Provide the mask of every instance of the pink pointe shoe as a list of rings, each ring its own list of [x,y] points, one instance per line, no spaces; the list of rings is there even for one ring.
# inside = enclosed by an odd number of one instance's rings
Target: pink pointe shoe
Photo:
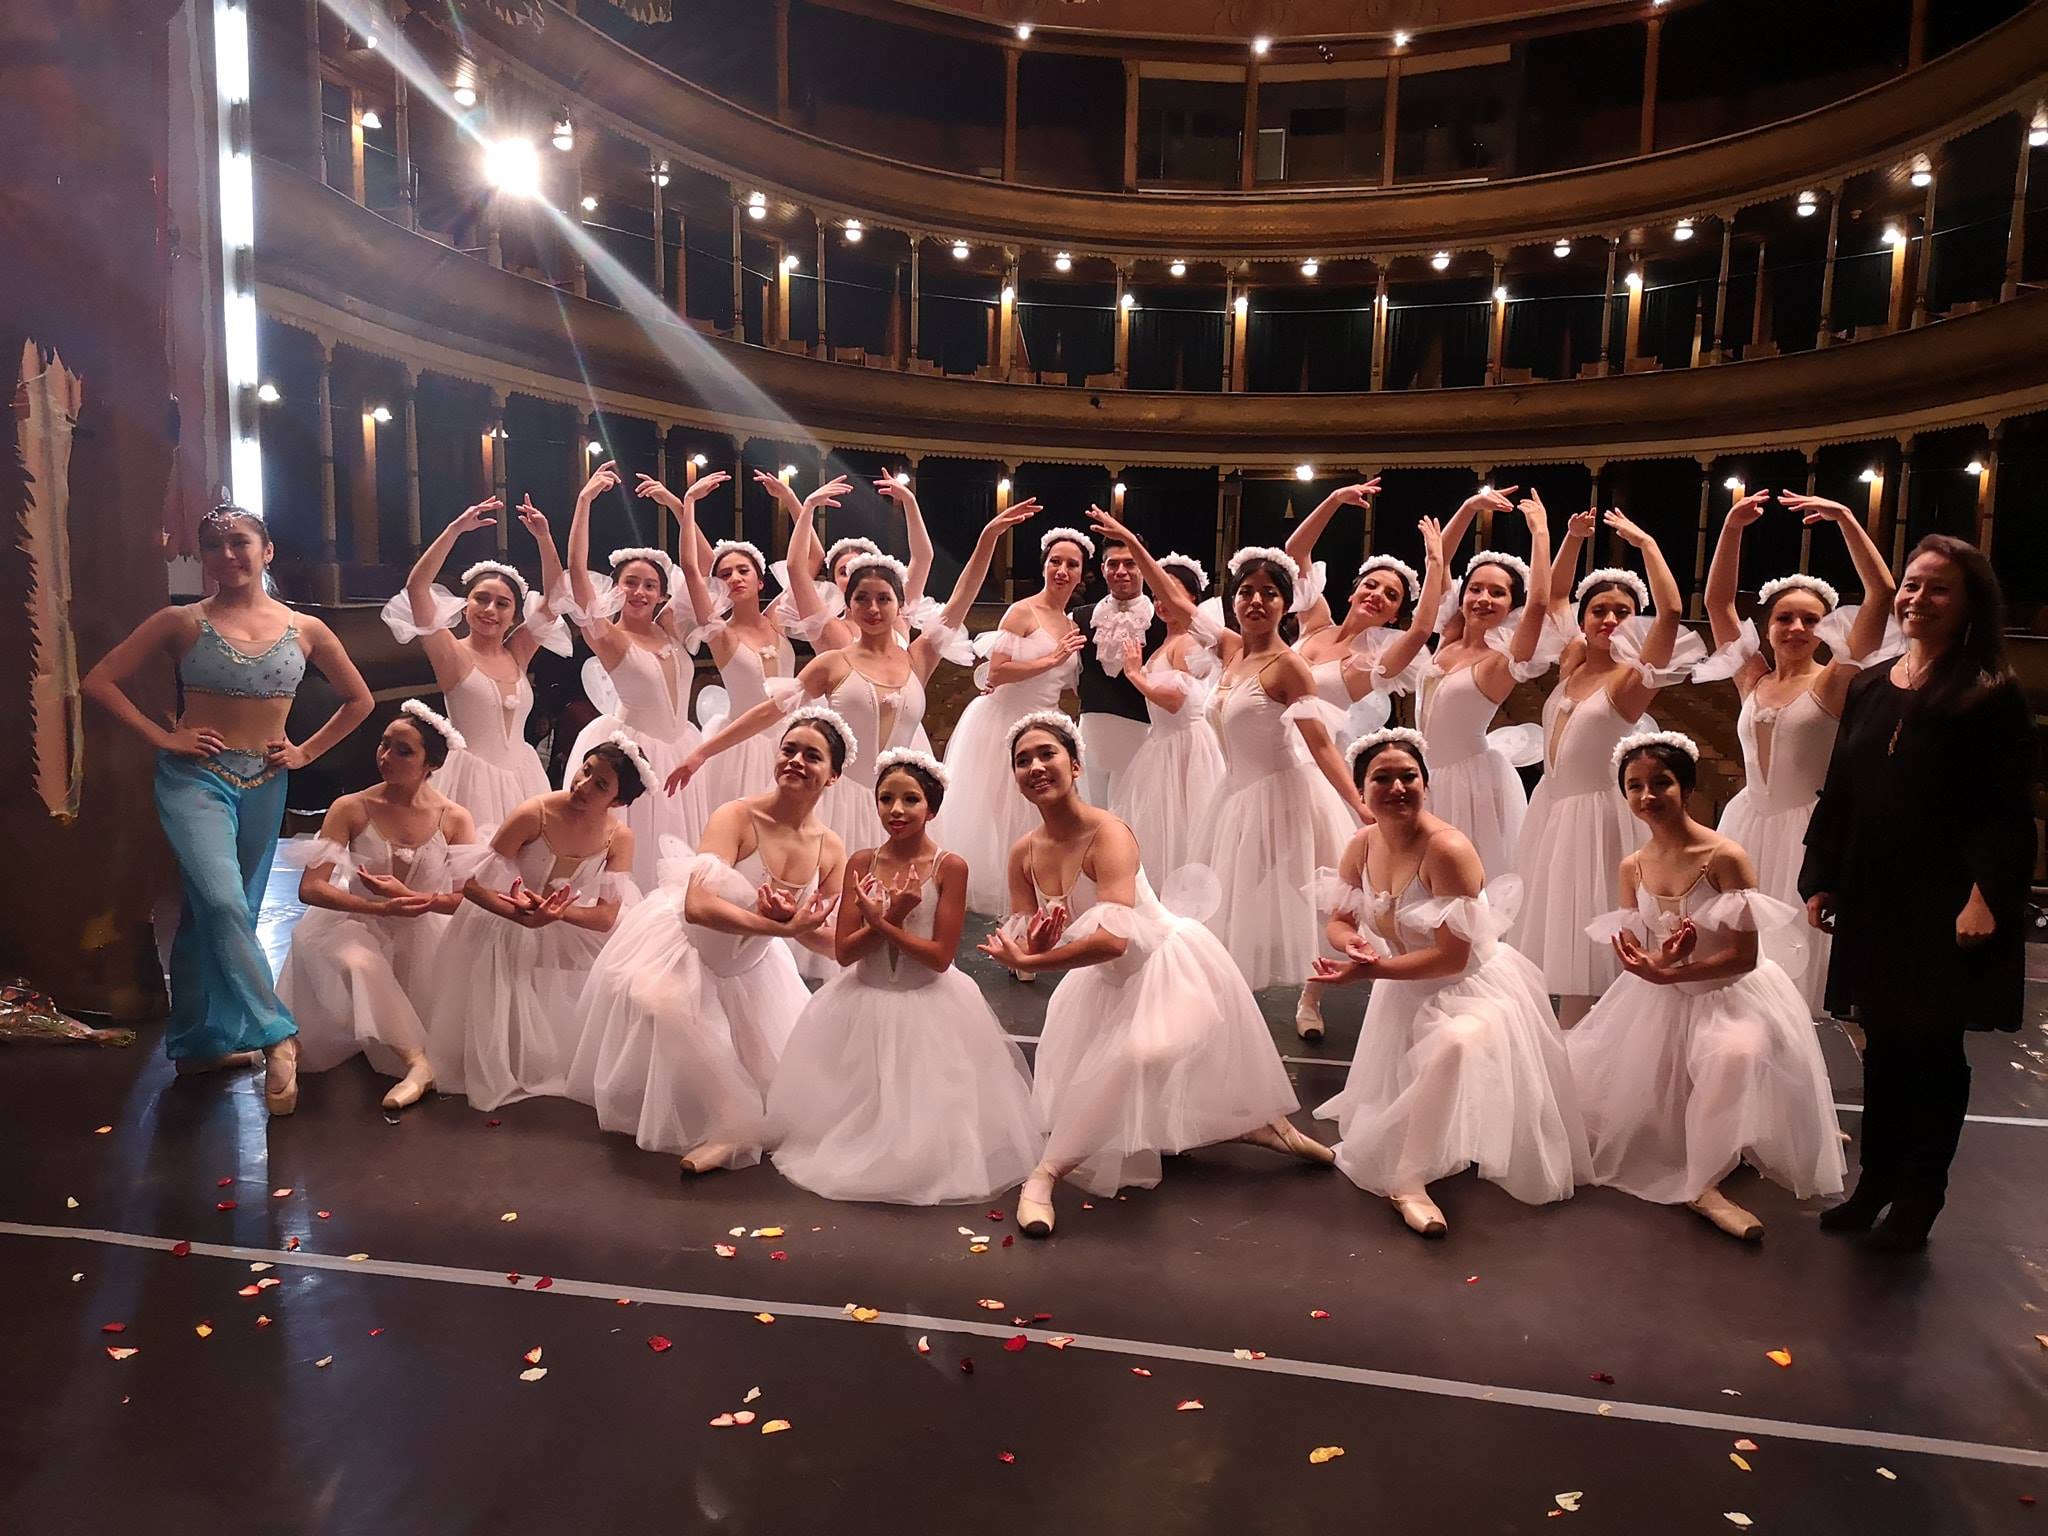
[[[298,1100],[297,1064],[300,1045],[295,1035],[269,1048],[266,1054],[265,1106],[271,1117],[287,1117],[295,1111]]]
[[[1041,1165],[1026,1181],[1019,1192],[1016,1214],[1020,1229],[1029,1238],[1046,1238],[1052,1235],[1056,1223],[1053,1205],[1055,1176]]]
[[[399,1110],[417,1104],[434,1086],[434,1077],[426,1058],[422,1056],[410,1062],[405,1076],[388,1091],[381,1101],[384,1109]]]

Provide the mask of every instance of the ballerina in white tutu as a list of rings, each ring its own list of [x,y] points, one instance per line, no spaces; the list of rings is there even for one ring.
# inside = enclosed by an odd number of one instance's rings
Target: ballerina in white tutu
[[[423,1025],[411,998],[424,990],[443,936],[480,848],[471,814],[428,782],[465,744],[453,725],[417,700],[408,700],[382,733],[375,753],[380,786],[339,797],[328,809],[317,838],[288,840],[279,850],[285,862],[303,869],[298,896],[308,909],[292,931],[291,949],[278,983],[278,995],[299,1025],[299,1071],[323,1072],[360,1053],[379,1074],[400,1079],[381,1100],[385,1109],[410,1107],[434,1086]]]
[[[1046,710],[1016,723],[1011,740],[1013,781],[1038,813],[1042,825],[1019,842],[1009,859],[1012,914],[979,948],[1013,971],[1068,971],[1050,1000],[1037,1056],[1034,1095],[1048,1138],[1045,1154],[1018,1196],[1017,1219],[1026,1236],[1047,1237],[1054,1228],[1053,1189],[1063,1177],[1096,1195],[1159,1182],[1162,1154],[1238,1139],[1327,1167],[1333,1155],[1286,1119],[1299,1106],[1254,1000],[1221,944],[1195,917],[1178,915],[1156,898],[1139,865],[1137,842],[1122,821],[1080,799],[1080,727],[1068,716]]]
[[[1472,843],[1490,880],[1511,872],[1529,802],[1516,767],[1541,760],[1542,728],[1528,725],[1490,733],[1488,728],[1515,685],[1545,673],[1562,651],[1562,635],[1547,622],[1546,594],[1551,578],[1547,513],[1535,491],[1517,505],[1531,534],[1530,560],[1495,549],[1482,549],[1470,557],[1439,647],[1422,666],[1416,724],[1426,741],[1431,763],[1431,813],[1459,829]],[[1446,531],[1447,546],[1462,533],[1455,521]]]
[[[1892,630],[1892,644],[1885,644],[1895,581],[1860,520],[1841,503],[1781,490],[1775,497],[1808,525],[1825,522],[1839,527],[1863,586],[1863,602],[1845,608],[1831,583],[1799,573],[1766,581],[1758,591],[1757,621],[1737,621],[1736,599],[1743,529],[1762,514],[1773,493],[1766,490],[1740,498],[1727,514],[1707,577],[1704,599],[1717,650],[1694,674],[1696,682],[1732,677],[1743,700],[1736,727],[1744,758],[1745,786],[1723,810],[1718,829],[1743,847],[1756,866],[1759,890],[1779,900],[1802,906],[1797,886],[1806,833],[1829,763],[1850,684],[1859,670],[1895,656],[1904,643]],[[1817,929],[1808,936],[1814,951],[1798,982],[1813,1015],[1822,1011],[1831,936]],[[1817,653],[1824,644],[1830,656],[1824,663]]]
[[[1559,998],[1559,1020],[1568,1030],[1619,973],[1611,946],[1589,940],[1585,927],[1616,904],[1615,869],[1644,835],[1615,787],[1610,760],[1615,743],[1636,729],[1657,690],[1683,679],[1705,653],[1703,642],[1680,626],[1681,592],[1652,537],[1615,509],[1601,519],[1617,536],[1640,550],[1650,582],[1618,568],[1597,568],[1569,590],[1579,548],[1592,533],[1597,515],[1591,510],[1573,516],[1553,567],[1547,602],[1551,624],[1575,632],[1562,650],[1560,680],[1544,706],[1545,770],[1525,819],[1513,866],[1524,882],[1523,904],[1509,940],[1543,970],[1547,990]]]
[[[667,781],[671,794],[689,785],[711,759],[766,729],[803,700],[818,699],[845,718],[861,741],[874,743],[875,753],[913,744],[924,715],[927,680],[942,658],[965,663],[973,658],[961,629],[1003,532],[1037,513],[1036,502],[1026,501],[997,514],[984,527],[944,610],[907,645],[899,638],[907,571],[886,555],[862,554],[853,560],[848,585],[848,611],[860,634],[856,644],[820,653],[800,671],[795,686],[770,690],[771,697],[736,716],[684,757]],[[820,802],[820,815],[848,848],[873,848],[884,840],[874,804],[873,759],[853,762]],[[807,975],[830,975],[828,967],[806,966]]]
[[[1696,782],[1697,746],[1678,733],[1660,732],[1627,737],[1612,756],[1630,810],[1650,829],[1650,841],[1620,864],[1621,908],[1591,925],[1593,939],[1611,946],[1624,972],[1569,1037],[1568,1050],[1591,1145],[1594,1181],[1658,1203],[1684,1203],[1724,1232],[1746,1241],[1762,1237],[1762,1222],[1724,1195],[1719,1185],[1745,1160],[1802,1199],[1841,1191],[1845,1166],[1832,1093],[1808,1007],[1772,952],[1798,955],[1804,913],[1757,890],[1753,864],[1738,844],[1690,818],[1685,807]]]
[[[1513,876],[1488,885],[1469,839],[1429,811],[1430,775],[1421,734],[1397,727],[1360,737],[1347,752],[1375,823],[1355,835],[1338,869],[1319,872],[1319,905],[1331,912],[1328,940],[1344,959],[1318,961],[1318,978],[1331,985],[1370,981],[1370,999],[1344,1090],[1315,1111],[1340,1126],[1336,1166],[1359,1187],[1389,1200],[1412,1231],[1441,1236],[1448,1224],[1426,1187],[1469,1166],[1531,1205],[1567,1198],[1590,1171],[1585,1134],[1574,1095],[1564,1041],[1534,965],[1500,941],[1519,891]]]
[[[713,813],[696,854],[672,840],[661,862],[661,888],[622,917],[590,973],[578,1007],[580,1038],[568,1074],[567,1096],[594,1107],[602,1129],[634,1136],[640,1148],[679,1155],[684,1176],[758,1164],[765,1144],[765,1098],[797,1019],[810,998],[789,947],[830,948],[829,919],[844,857],[842,846],[817,815],[818,800],[860,748],[849,727],[828,710],[814,706],[792,716],[774,741],[773,788],[727,803]]]
[[[1080,653],[1090,638],[1068,613],[1095,549],[1092,539],[1074,528],[1061,527],[1048,530],[1039,541],[1043,560],[1041,591],[1008,607],[998,629],[975,640],[976,655],[986,657],[988,690],[970,701],[953,730],[945,755],[954,809],[947,841],[968,866],[968,906],[979,913],[996,917],[1008,912],[1007,852],[1035,820],[1030,806],[1015,794],[1007,769],[1009,727],[1033,710],[1054,707],[1078,677]]]
[[[621,909],[640,899],[632,874],[634,837],[613,809],[627,807],[651,786],[653,769],[632,738],[622,735],[588,748],[567,791],[550,791],[523,804],[495,831],[488,855],[465,885],[466,904],[450,919],[424,1009],[429,1063],[440,1091],[466,1095],[475,1108],[488,1109],[529,1097],[563,1094],[578,1038],[576,1002]]]
[[[922,1205],[984,1200],[1021,1182],[1039,1161],[1044,1143],[1032,1102],[1028,1069],[972,981],[952,964],[964,922],[969,871],[958,854],[939,848],[926,829],[948,795],[947,770],[928,755],[900,747],[879,755],[876,804],[889,841],[848,860],[838,919],[839,974],[813,996],[798,1020],[768,1096],[768,1118],[775,1165],[792,1182],[826,1198]]]
[[[1202,642],[1190,615],[1177,606],[1163,619],[1167,637],[1147,659],[1134,639],[1127,646],[1121,671],[1145,697],[1150,729],[1114,783],[1110,812],[1129,827],[1139,843],[1141,862],[1148,876],[1161,885],[1191,859],[1198,817],[1213,798],[1226,773],[1222,750],[1207,714],[1207,702],[1219,665],[1213,650]],[[1208,575],[1197,560],[1172,551],[1158,558],[1157,565],[1198,604],[1208,589]]]
[[[847,610],[849,576],[856,561],[865,556],[887,554],[874,540],[860,535],[838,539],[820,556],[814,521],[819,508],[836,509],[853,486],[840,476],[800,500],[787,481],[756,470],[754,478],[791,518],[787,556],[772,568],[783,590],[770,611],[787,632],[820,652],[854,645],[860,629]],[[902,509],[909,557],[904,569],[904,595],[897,636],[907,645],[912,630],[922,628],[938,616],[938,605],[925,596],[935,552],[916,495],[907,482],[885,475],[872,482],[877,493]],[[827,581],[821,586],[816,579],[821,570]]]
[[[602,713],[581,731],[571,747],[564,780],[576,775],[590,746],[622,734],[631,739],[655,769],[654,788],[702,738],[687,716],[694,670],[681,639],[708,617],[690,609],[676,565],[662,549],[632,546],[611,551],[609,578],[589,568],[589,519],[592,502],[621,482],[613,464],[601,464],[579,493],[567,542],[568,611],[594,652],[597,666],[584,669],[586,688]],[[661,838],[672,835],[694,848],[710,809],[701,786],[679,795],[648,794],[633,801],[623,820],[633,833],[635,880],[645,890],[655,886]]]

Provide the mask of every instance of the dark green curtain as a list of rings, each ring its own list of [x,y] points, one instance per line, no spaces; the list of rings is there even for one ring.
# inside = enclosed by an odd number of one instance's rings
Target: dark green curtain
[[[835,251],[828,262],[826,279],[827,331],[835,347],[860,347],[871,353],[887,355],[892,347],[889,329],[890,289],[895,274],[893,266],[865,263]]]
[[[1371,355],[1370,297],[1333,290],[1301,296],[1270,295],[1249,314],[1246,350],[1247,386],[1256,392],[1358,391],[1368,387]]]
[[[938,363],[945,374],[972,374],[988,360],[988,318],[992,302],[980,297],[925,291],[920,295],[920,356]]]
[[[1030,367],[1042,373],[1065,374],[1070,385],[1082,385],[1088,375],[1112,372],[1115,358],[1115,294],[1107,285],[1071,285],[1056,290],[1061,296],[1060,302],[1024,301],[1018,304],[1018,317]]]
[[[1222,384],[1226,329],[1222,309],[1156,305],[1143,299],[1131,315],[1127,380],[1129,388],[1147,390],[1220,391]]]
[[[1390,301],[1386,387],[1392,389],[1477,386],[1484,382],[1488,351],[1491,299],[1474,302],[1396,305]]]
[[[1506,307],[1503,359],[1505,368],[1530,369],[1538,379],[1568,379],[1576,377],[1581,366],[1598,360],[1602,305],[1599,293],[1575,295],[1535,296],[1511,300]]]
[[[1712,304],[1712,285],[1689,280],[1645,288],[1639,350],[1641,355],[1653,357],[1665,368],[1690,367],[1695,325],[1701,302]],[[1711,310],[1705,317],[1710,328]],[[1703,345],[1711,344],[1703,336]]]
[[[1891,248],[1880,244],[1875,251],[1837,257],[1832,324],[1837,332],[1853,327],[1883,324],[1887,319],[1890,289]]]

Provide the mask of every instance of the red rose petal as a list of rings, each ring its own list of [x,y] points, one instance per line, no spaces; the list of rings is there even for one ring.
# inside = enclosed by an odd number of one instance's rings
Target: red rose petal
[[[629,1306],[633,1303],[630,1298],[621,1297],[615,1299],[615,1304],[619,1306]]]
[[[368,1336],[373,1338],[381,1336],[385,1330],[381,1326],[368,1330]]]
[[[1042,1323],[1052,1321],[1053,1315],[1049,1313],[1040,1312],[1033,1314],[1032,1321],[1035,1323]]]
[[[315,1213],[318,1219],[325,1220],[331,1219],[332,1213],[330,1210],[317,1210]]]
[[[1002,1238],[1001,1247],[1008,1248],[1014,1246],[1014,1234],[1007,1234]]]
[[[301,1240],[298,1236],[291,1236],[287,1238],[287,1250],[295,1252],[300,1250]]]
[[[1327,1320],[1330,1315],[1327,1311],[1319,1308],[1311,1310],[1310,1314],[1311,1320]]]
[[[1027,1349],[1030,1341],[1025,1334],[1017,1334],[1004,1341],[1002,1346],[1005,1351],[1013,1353],[1021,1352]]]
[[[1603,1371],[1597,1371],[1590,1374],[1589,1380],[1603,1384],[1613,1384],[1615,1379],[1611,1374]]]
[[[777,1250],[770,1253],[769,1258],[773,1261],[787,1261],[788,1255],[786,1251]]]
[[[1465,1283],[1469,1285],[1478,1283],[1480,1277],[1476,1274],[1467,1277]]]
[[[262,1288],[253,1283],[239,1289],[238,1295],[247,1298],[260,1297]]]
[[[223,1177],[217,1180],[216,1188],[228,1188],[232,1186],[234,1182],[233,1177]]]
[[[1131,1371],[1133,1375],[1141,1377],[1148,1378],[1153,1374],[1149,1369],[1138,1367],[1132,1367]]]
[[[101,1332],[107,1334],[120,1334],[126,1332],[126,1324],[121,1322],[110,1322],[102,1325]]]
[[[261,1328],[271,1327],[272,1319],[266,1315],[259,1315],[256,1321],[256,1327]]]
[[[502,1120],[497,1118],[491,1118],[484,1121],[486,1128],[496,1128],[502,1125]]]
[[[170,1251],[173,1256],[180,1257],[189,1256],[192,1246],[188,1240],[180,1240],[172,1245]]]
[[[544,1276],[537,1280],[533,1288],[536,1290],[544,1290],[552,1288],[554,1282],[551,1277]]]
[[[238,1202],[231,1200],[218,1201],[216,1207],[217,1211],[224,1212],[235,1210],[238,1206]]]
[[[1016,1458],[1013,1452],[1007,1451],[1003,1451],[998,1453],[998,1459],[1005,1464],[1013,1464]]]
[[[650,1350],[658,1354],[669,1351],[674,1346],[669,1338],[659,1335],[649,1336],[646,1342]]]
[[[1005,1218],[1005,1213],[999,1210],[990,1209],[987,1213],[987,1219],[991,1222],[1002,1222]]]
[[[518,1272],[508,1272],[506,1276],[507,1282],[515,1286],[518,1285],[522,1277]]]
[[[961,1373],[971,1375],[974,1371],[972,1358],[963,1356],[959,1362],[959,1369]]]

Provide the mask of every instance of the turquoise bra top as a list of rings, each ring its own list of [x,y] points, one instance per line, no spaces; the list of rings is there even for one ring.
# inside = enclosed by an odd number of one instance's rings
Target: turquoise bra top
[[[201,633],[197,642],[177,663],[179,681],[186,690],[233,697],[293,698],[306,670],[295,624],[288,623],[278,640],[260,654],[250,655],[235,649],[202,614],[199,619]]]

